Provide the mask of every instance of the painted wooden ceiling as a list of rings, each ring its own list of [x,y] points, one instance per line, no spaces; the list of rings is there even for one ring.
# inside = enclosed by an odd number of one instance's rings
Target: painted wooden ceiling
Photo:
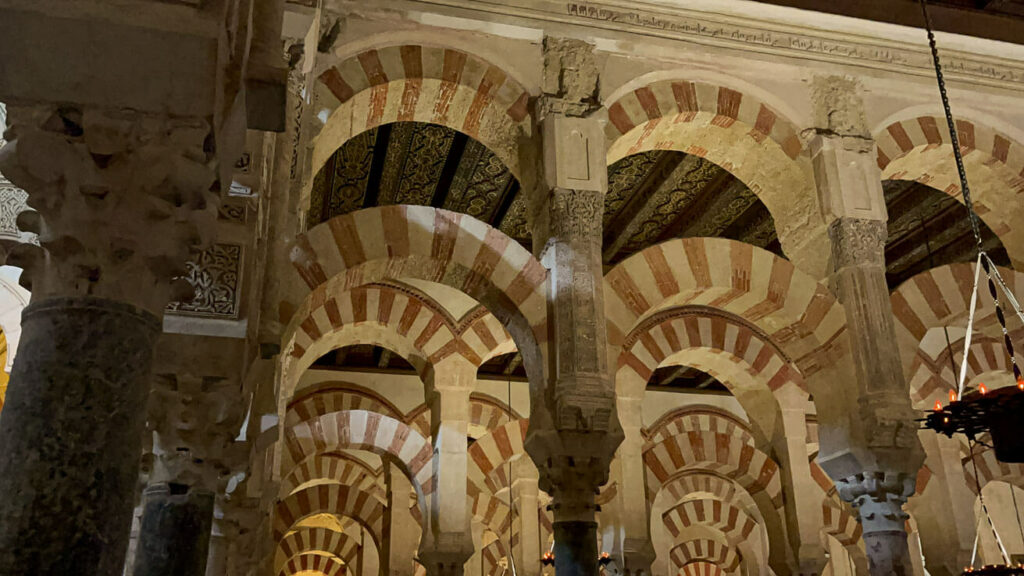
[[[530,250],[532,237],[526,221],[525,199],[515,178],[498,158],[479,142],[448,128],[432,124],[395,123],[359,134],[338,150],[315,178],[308,221],[308,226],[363,208],[404,203],[433,206],[467,214],[498,228]],[[698,157],[674,151],[653,151],[626,157],[609,167],[609,189],[605,198],[603,256],[606,269],[651,245],[675,238],[709,236],[729,238],[752,244],[784,257],[770,212],[747,187],[725,169]],[[912,276],[935,266],[974,259],[974,243],[962,204],[942,192],[916,182],[886,180],[883,184],[889,217],[886,253],[888,286],[893,289]],[[320,368],[412,371],[412,367],[389,351],[374,347],[354,348],[326,355],[317,364]],[[723,386],[694,371],[677,368],[658,369],[650,384],[661,389],[722,391]],[[481,373],[496,377],[524,378],[520,357],[515,353],[494,358],[481,368]],[[1010,265],[1004,248],[983,222],[984,245],[997,264]]]

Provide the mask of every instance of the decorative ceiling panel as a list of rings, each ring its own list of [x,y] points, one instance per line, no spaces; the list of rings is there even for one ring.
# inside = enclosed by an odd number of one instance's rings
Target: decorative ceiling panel
[[[976,246],[966,209],[957,199],[943,192],[913,181],[890,180],[883,183],[888,216],[888,235],[885,252],[887,267],[887,282],[890,289],[894,289],[911,277],[930,268],[952,263],[973,261],[976,256]],[[983,221],[979,221],[984,248],[997,264],[1007,267],[1010,263],[1005,248],[996,236]]]
[[[169,313],[184,315],[234,319],[238,317],[238,300],[240,284],[243,248],[240,244],[216,243],[200,253],[187,264],[187,279],[194,289],[194,299],[189,302],[171,302],[166,308]]]

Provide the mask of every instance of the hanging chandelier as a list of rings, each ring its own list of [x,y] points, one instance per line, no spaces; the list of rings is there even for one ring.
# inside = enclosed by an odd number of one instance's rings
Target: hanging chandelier
[[[952,115],[926,1],[919,0],[924,17],[933,62],[960,182],[961,192],[977,247],[975,275],[957,389],[950,391],[950,402],[944,406],[940,400],[924,419],[924,427],[950,437],[954,434],[964,434],[972,445],[984,434],[988,434],[998,460],[1006,462],[1024,462],[1024,435],[1019,433],[1021,426],[1019,419],[1024,407],[1024,378],[1016,361],[1013,343],[1010,339],[1003,307],[1003,301],[1024,322],[1020,306],[1002,278],[997,267],[984,250],[977,215],[973,206],[955,123]],[[989,391],[982,383],[976,390],[965,393],[964,389],[978,297],[980,275],[983,270],[985,274],[989,293],[993,301],[1003,337],[1003,341],[1017,385]]]
[[[962,195],[977,246],[975,273],[957,389],[950,391],[949,402],[945,407],[940,400],[924,419],[924,427],[950,437],[958,433],[967,436],[971,462],[975,469],[975,484],[983,516],[997,544],[1003,563],[975,567],[980,531],[980,519],[970,565],[964,569],[961,576],[1024,576],[1024,565],[1013,563],[993,522],[982,493],[974,447],[987,432],[997,459],[1004,462],[1024,462],[1024,437],[1019,415],[1024,407],[1024,378],[1016,361],[1013,343],[1009,336],[1000,293],[1010,309],[1023,321],[1020,305],[1003,280],[995,264],[984,250],[976,212],[972,202],[958,137],[948,98],[926,0],[919,0],[925,22],[935,72],[960,181]],[[981,382],[975,391],[964,392],[977,301],[980,276],[983,270],[1003,337],[1003,341],[1017,385],[990,390]],[[1016,499],[1010,487],[1016,510]],[[1024,526],[1020,531],[1024,538]]]

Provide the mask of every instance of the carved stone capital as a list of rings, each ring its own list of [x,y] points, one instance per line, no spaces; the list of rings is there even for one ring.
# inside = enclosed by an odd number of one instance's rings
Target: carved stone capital
[[[209,379],[187,376],[158,376],[150,397],[149,422],[154,434],[154,466],[150,483],[169,482],[202,487],[219,492],[220,480],[227,477],[236,468],[243,464],[246,456],[242,447],[233,443],[243,416],[243,406],[235,384],[218,378]]]
[[[553,237],[567,239],[595,239],[599,242],[601,236],[604,198],[602,193],[594,191],[557,189],[552,192],[550,207],[550,232]]]
[[[864,534],[879,532],[905,531],[905,522],[910,516],[901,509],[915,489],[915,480],[913,476],[903,473],[894,473],[879,471],[866,471],[866,472],[838,480],[836,484],[840,498],[849,503],[858,511]]]
[[[838,218],[829,226],[829,235],[832,242],[832,258],[835,271],[847,267],[870,266],[884,266],[884,251],[887,234],[887,226],[885,221],[851,218]]]
[[[25,268],[22,281],[38,297],[89,295],[128,302],[159,315],[173,295],[172,282],[183,275],[189,255],[209,241],[201,235],[211,232],[217,216],[217,195],[210,190],[216,177],[208,122],[200,119],[148,115],[128,110],[118,112],[39,106],[8,110],[7,143],[0,152],[0,171],[29,195],[28,203],[36,212],[23,212],[18,219],[20,229],[39,234],[39,245],[17,244],[10,248],[8,263]],[[186,281],[181,283],[182,296],[190,291]]]

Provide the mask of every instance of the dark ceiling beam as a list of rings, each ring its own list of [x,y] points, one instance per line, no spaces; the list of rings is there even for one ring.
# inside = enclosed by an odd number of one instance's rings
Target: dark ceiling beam
[[[990,11],[983,11],[969,7],[953,5],[948,2],[937,2],[929,1],[929,10],[935,30],[945,32],[1024,45],[1024,19]],[[763,3],[789,7],[923,29],[924,23],[920,7],[916,0],[866,0],[848,1],[826,0],[757,0]],[[981,8],[996,7],[995,3],[984,3]],[[926,39],[922,31],[922,42]]]
[[[431,201],[431,206],[435,208],[443,208],[447,200],[451,186],[460,164],[463,160],[469,139],[468,136],[460,132],[455,132],[453,140],[438,181],[435,186],[433,195]]]
[[[501,227],[506,216],[520,190],[520,184],[516,178],[511,177],[502,195],[497,209],[494,213],[490,220],[490,225],[495,228],[501,228]]]
[[[610,224],[604,235],[603,246],[603,263],[609,264],[619,260],[618,255],[623,248],[632,238],[640,226],[653,212],[661,200],[669,193],[674,194],[679,193],[676,188],[688,174],[697,168],[703,160],[697,156],[674,153],[665,153],[651,170],[645,180]]]
[[[659,152],[660,156],[647,173],[626,202],[612,218],[604,232],[603,240],[605,263],[609,262],[631,235],[625,232],[633,225],[643,218],[649,206],[650,201],[654,198],[658,190],[663,187],[684,164],[689,165],[693,163],[692,157],[673,152]]]
[[[374,151],[371,163],[371,167],[367,182],[363,200],[363,208],[365,208],[377,206],[380,190],[381,181],[393,126],[392,124],[385,124],[377,127],[377,135],[374,146]]]
[[[718,174],[700,190],[696,192],[695,196],[670,224],[665,228],[657,239],[657,243],[676,238],[686,237],[686,231],[696,225],[697,220],[706,217],[707,208],[715,197],[716,193],[736,180],[728,171],[718,168]]]
[[[663,241],[680,237],[721,237],[734,221],[742,215],[746,209],[758,203],[757,196],[747,190],[747,186],[724,169],[721,173],[705,186],[698,197],[691,203],[688,212],[691,217],[687,219],[684,215],[669,227],[658,241]],[[743,201],[746,205],[728,221],[716,223],[715,219],[732,206],[746,191]]]

